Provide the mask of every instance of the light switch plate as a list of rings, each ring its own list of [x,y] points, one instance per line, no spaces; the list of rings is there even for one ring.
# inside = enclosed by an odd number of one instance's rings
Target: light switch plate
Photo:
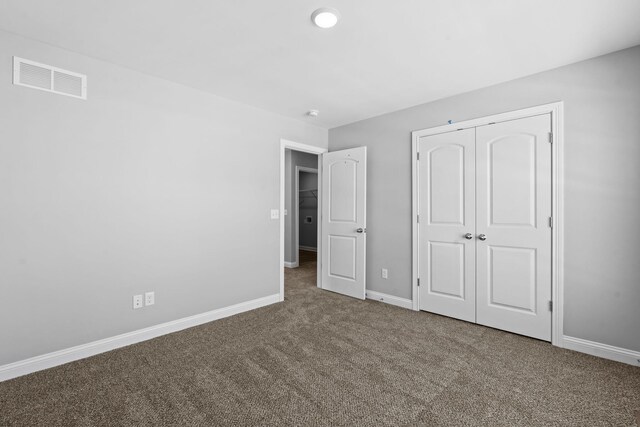
[[[279,210],[277,209],[272,209],[271,212],[271,219],[279,219]]]

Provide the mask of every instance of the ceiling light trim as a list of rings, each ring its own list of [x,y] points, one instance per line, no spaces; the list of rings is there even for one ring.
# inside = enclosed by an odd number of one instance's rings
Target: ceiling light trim
[[[337,24],[341,17],[341,16],[338,10],[333,8],[324,7],[316,10],[312,13],[311,18],[312,22],[318,27],[324,29],[332,28]]]

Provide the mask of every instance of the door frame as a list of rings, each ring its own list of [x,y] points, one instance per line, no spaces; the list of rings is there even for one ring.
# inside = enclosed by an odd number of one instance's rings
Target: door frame
[[[285,206],[285,150],[287,149],[314,154],[318,155],[318,193],[320,197],[322,189],[321,187],[322,167],[322,154],[327,152],[329,149],[296,142],[285,139],[280,139],[280,194],[279,209],[280,213],[279,230],[280,235],[279,274],[279,280],[280,284],[279,288],[280,302],[284,301],[284,276],[285,222],[284,214]],[[317,287],[322,288],[322,279],[320,266],[321,248],[321,242],[319,241],[317,247]],[[321,220],[318,221],[318,236],[321,236]],[[318,209],[321,213],[321,199],[319,196],[318,205]]]
[[[564,191],[563,170],[564,134],[563,117],[564,103],[561,101],[497,114],[415,131],[412,132],[412,306],[414,311],[419,311],[418,272],[419,253],[418,202],[418,179],[419,175],[418,142],[420,137],[455,131],[500,122],[519,119],[542,114],[551,114],[551,127],[553,136],[551,177],[552,181],[552,215],[553,219],[552,236],[552,262],[551,295],[553,307],[552,314],[551,343],[555,346],[562,346],[563,328],[564,282],[563,248],[564,212]]]
[[[312,173],[317,175],[317,181],[319,178],[319,173],[318,169],[300,166],[296,165],[295,172],[295,203],[293,204],[294,208],[296,224],[294,228],[294,233],[295,267],[299,266],[299,253],[300,247],[299,243],[300,227],[299,202],[299,180],[300,172]],[[318,222],[321,212],[319,211],[320,207],[319,201],[320,195],[320,184],[318,181],[318,199],[316,221]],[[316,253],[318,248],[318,243],[316,243]]]

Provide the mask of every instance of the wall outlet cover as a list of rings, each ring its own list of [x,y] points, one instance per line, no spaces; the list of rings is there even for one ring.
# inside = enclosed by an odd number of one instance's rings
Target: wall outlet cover
[[[146,292],[145,295],[145,306],[147,306],[154,305],[155,301],[155,293],[153,292]]]
[[[381,275],[383,279],[387,279],[388,277],[388,270],[385,268],[384,267],[381,271]]]
[[[141,295],[134,295],[133,298],[133,309],[143,308],[143,296]]]

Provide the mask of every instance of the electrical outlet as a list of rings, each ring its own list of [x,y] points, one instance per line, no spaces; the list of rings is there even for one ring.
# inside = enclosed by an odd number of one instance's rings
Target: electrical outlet
[[[277,209],[272,209],[270,214],[270,218],[273,219],[279,219],[279,210]]]
[[[141,295],[134,295],[133,298],[133,309],[143,308],[143,296]]]
[[[387,279],[388,277],[388,270],[385,268],[384,267],[381,271],[381,275],[383,279]]]
[[[155,293],[153,292],[146,292],[145,295],[145,306],[147,306],[154,305],[155,301]]]

